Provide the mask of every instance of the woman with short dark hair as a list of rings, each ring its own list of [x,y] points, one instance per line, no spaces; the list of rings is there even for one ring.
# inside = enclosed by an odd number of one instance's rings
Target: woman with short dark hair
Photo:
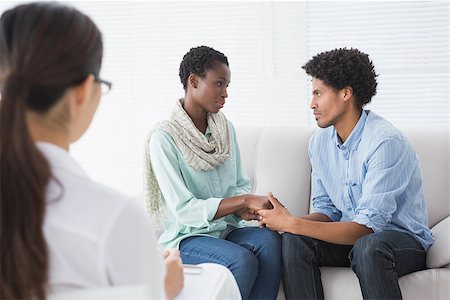
[[[231,75],[227,58],[223,53],[206,46],[194,47],[183,57],[179,72],[181,82],[185,91],[185,97],[175,102],[175,107],[169,119],[158,124],[152,129],[146,150],[148,206],[153,215],[164,217],[164,229],[159,241],[164,248],[179,248],[183,262],[189,264],[211,262],[223,265],[230,269],[236,279],[243,299],[275,299],[279,288],[281,269],[281,247],[279,234],[266,228],[248,227],[240,221],[256,219],[258,210],[271,207],[267,197],[250,195],[251,186],[241,162],[238,144],[233,126],[220,111],[224,105],[228,96],[227,89]]]

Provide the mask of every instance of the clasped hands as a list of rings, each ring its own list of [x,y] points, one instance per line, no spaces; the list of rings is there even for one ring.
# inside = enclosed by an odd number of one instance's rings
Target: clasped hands
[[[267,227],[272,230],[279,231],[285,231],[286,226],[288,222],[292,217],[292,216],[289,212],[278,200],[270,191],[267,197],[263,196],[249,195],[246,198],[246,208],[245,208],[235,213],[246,221],[254,220],[258,220],[260,227]]]

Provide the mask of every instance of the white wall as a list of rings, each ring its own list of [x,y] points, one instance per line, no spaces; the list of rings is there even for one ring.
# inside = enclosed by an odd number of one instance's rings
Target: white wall
[[[304,23],[305,3],[285,3],[229,1],[223,2],[131,2],[121,1],[111,2],[71,1],[68,2],[92,17],[103,33],[105,50],[101,77],[114,83],[112,91],[103,98],[92,125],[83,138],[72,146],[71,151],[92,177],[129,194],[138,193],[142,188],[142,173],[144,141],[149,129],[158,121],[167,117],[176,100],[184,95],[178,75],[178,68],[184,54],[193,46],[208,45],[224,53],[228,57],[231,71],[231,82],[228,92],[229,96],[224,111],[228,118],[236,125],[259,125],[275,123],[308,123],[306,87],[303,83],[307,78],[300,67],[306,59]],[[1,2],[6,7],[11,7],[19,2]]]
[[[71,151],[93,178],[129,194],[135,194],[142,190],[143,151],[146,134],[154,123],[167,117],[176,99],[184,95],[178,76],[178,67],[183,55],[193,46],[206,45],[216,48],[228,56],[232,73],[228,100],[223,111],[235,125],[313,124],[309,107],[309,81],[301,67],[311,56],[320,51],[343,46],[356,46],[373,55],[375,66],[379,66],[382,73],[372,108],[384,115],[395,124],[418,123],[417,114],[410,118],[404,116],[404,108],[424,98],[418,94],[421,87],[429,91],[432,100],[426,109],[415,109],[422,113],[419,121],[435,119],[448,125],[448,57],[449,15],[447,2],[438,1],[406,2],[339,2],[279,2],[243,1],[177,2],[71,1],[70,3],[92,17],[104,34],[105,54],[101,77],[113,81],[113,91],[104,97],[91,127],[83,138],[72,147]],[[431,79],[423,80],[415,78],[413,93],[407,87],[396,84],[395,78],[407,83],[414,63],[420,63],[434,76],[439,72],[441,80],[436,84]],[[441,40],[440,48],[421,48],[417,51],[403,39],[417,40],[433,34]],[[420,20],[424,14],[424,26],[408,29],[408,22]],[[18,1],[1,1],[0,10],[11,7]],[[406,59],[402,54],[404,49],[413,59]],[[416,57],[432,58],[426,63]],[[394,34],[401,32],[403,38],[398,40]],[[396,44],[385,41],[390,36]],[[438,110],[440,118],[432,118]],[[395,58],[392,54],[399,54],[402,59]],[[405,72],[394,72],[402,67]],[[433,66],[440,66],[436,73]],[[394,68],[392,61],[399,63]],[[437,2],[439,10],[433,8]]]

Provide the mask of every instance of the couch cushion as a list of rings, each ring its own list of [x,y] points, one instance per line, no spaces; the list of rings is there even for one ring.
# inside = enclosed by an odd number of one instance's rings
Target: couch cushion
[[[415,299],[419,300],[428,299],[448,299],[449,293],[450,269],[441,268],[443,269],[430,269],[412,273],[404,276],[399,279],[399,283],[402,293],[403,299]],[[330,300],[336,299],[357,300],[362,300],[362,295],[357,277],[350,268],[326,267],[321,267],[321,273],[325,299]]]
[[[436,240],[434,244],[428,249],[426,263],[428,268],[439,268],[444,266],[450,264],[450,216],[449,216],[437,224],[432,228],[432,232]]]

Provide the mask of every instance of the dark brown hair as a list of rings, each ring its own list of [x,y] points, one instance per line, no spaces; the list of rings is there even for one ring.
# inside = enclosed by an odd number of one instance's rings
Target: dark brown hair
[[[180,64],[179,71],[179,76],[182,84],[185,91],[187,91],[187,84],[188,78],[191,74],[195,74],[203,78],[206,76],[206,72],[214,67],[214,63],[222,63],[229,67],[228,58],[224,54],[210,47],[206,46],[198,46],[190,49],[184,56]]]
[[[45,299],[48,286],[48,252],[43,230],[46,206],[46,187],[52,175],[48,162],[37,148],[31,137],[26,121],[26,111],[32,111],[43,115],[59,101],[67,89],[80,83],[90,74],[97,76],[100,70],[103,50],[101,33],[91,19],[74,8],[53,2],[43,2],[21,5],[4,12],[0,19],[0,90],[1,94],[0,107],[0,197],[1,208],[0,233],[1,239],[0,252],[1,266],[0,299]]]
[[[373,64],[368,55],[357,49],[351,48],[339,48],[317,54],[302,67],[308,75],[321,80],[329,86],[338,91],[348,86],[352,87],[355,98],[355,103],[359,109],[371,101],[372,97],[376,94],[377,83],[376,79],[377,75]]]

